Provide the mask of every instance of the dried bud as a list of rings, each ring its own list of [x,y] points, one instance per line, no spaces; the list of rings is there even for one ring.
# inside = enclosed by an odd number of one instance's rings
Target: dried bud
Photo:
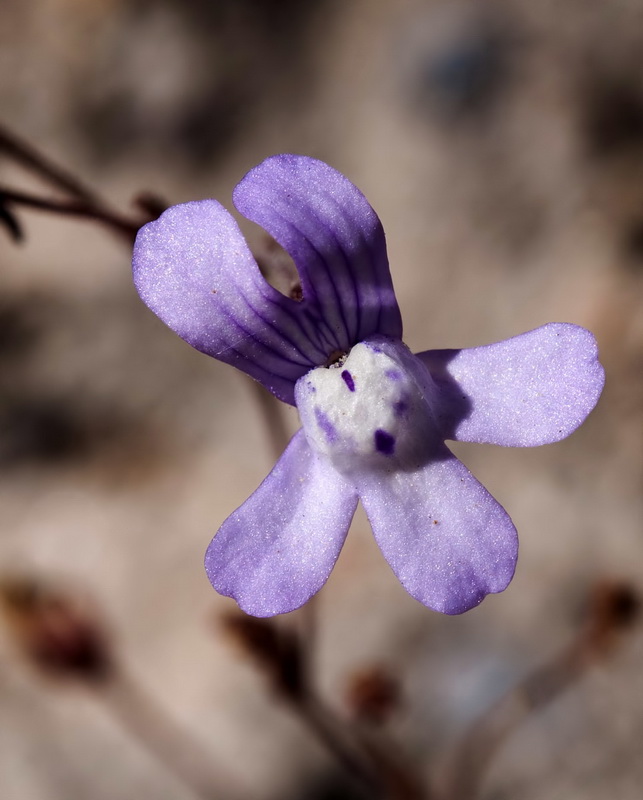
[[[14,243],[21,243],[24,239],[24,232],[22,226],[12,209],[8,206],[4,200],[0,191],[0,223],[5,229]]]
[[[268,677],[276,691],[290,698],[300,697],[303,691],[303,663],[300,643],[295,633],[287,629],[282,629],[271,620],[252,617],[236,611],[224,615],[222,622],[225,631],[258,666]]]
[[[605,580],[595,586],[589,598],[588,621],[590,638],[597,649],[607,648],[613,644],[615,635],[629,627],[638,619],[641,608],[641,600],[633,588],[625,583]]]
[[[147,192],[142,192],[134,197],[133,204],[147,216],[149,221],[155,220],[169,207],[169,203],[154,193],[145,191]]]
[[[289,292],[289,297],[293,300],[300,303],[303,299],[303,290],[300,282],[296,280],[292,285]]]
[[[394,711],[399,707],[401,699],[401,692],[399,684],[395,677],[385,668],[380,666],[371,666],[354,673],[350,678],[346,694],[346,702],[353,715],[359,720],[375,724],[382,724],[386,722]]]
[[[22,652],[33,665],[42,672],[54,677],[94,682],[103,681],[109,676],[111,661],[109,657],[105,631],[87,601],[65,589],[54,587],[31,578],[0,578],[0,607],[10,632]]]

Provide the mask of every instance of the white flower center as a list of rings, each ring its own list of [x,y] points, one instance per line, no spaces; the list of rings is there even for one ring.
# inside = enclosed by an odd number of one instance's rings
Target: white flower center
[[[434,440],[434,428],[423,388],[405,362],[414,358],[400,342],[384,344],[376,338],[355,345],[348,355],[329,367],[313,369],[298,381],[295,392],[296,402],[308,441],[315,450],[328,456],[336,467],[344,471],[367,464],[387,468],[411,467],[420,460],[428,439]]]

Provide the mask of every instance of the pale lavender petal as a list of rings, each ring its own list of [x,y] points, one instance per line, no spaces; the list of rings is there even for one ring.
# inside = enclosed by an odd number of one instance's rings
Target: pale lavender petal
[[[504,509],[445,447],[441,446],[430,461],[415,471],[373,471],[359,475],[356,482],[359,495],[384,556],[407,591],[424,605],[446,614],[460,614],[479,604],[486,595],[504,590],[514,574],[518,545],[516,530]]]
[[[377,333],[401,339],[402,325],[389,271],[384,233],[379,219],[361,192],[341,174],[326,164],[308,157],[292,155],[279,155],[267,159],[248,173],[236,188],[233,197],[235,205],[241,213],[267,230],[291,255],[299,272],[303,291],[301,307],[324,331],[339,350],[346,351],[355,343]]]
[[[320,348],[318,340],[298,318],[301,313],[297,302],[280,294],[265,281],[234,219],[219,203],[212,199],[171,207],[157,220],[143,227],[137,236],[133,259],[134,281],[141,298],[165,323],[195,348],[239,368],[261,382],[274,394],[286,402],[293,403],[293,391],[296,380],[310,369],[324,362],[328,355],[327,348]]]
[[[213,586],[220,593],[234,598],[243,610],[255,616],[263,617],[292,611],[303,604],[324,585],[341,550],[357,503],[356,492],[326,460],[315,454],[308,445],[302,430],[294,436],[286,450],[269,475],[251,497],[224,522],[208,549],[205,560],[206,571]]]
[[[578,428],[597,403],[604,384],[604,371],[599,361],[595,338],[588,330],[572,324],[552,323],[513,338],[490,345],[465,350],[437,350],[418,353],[419,357],[428,368],[441,391],[442,399],[434,410],[446,439],[511,446],[536,446],[561,440]]]

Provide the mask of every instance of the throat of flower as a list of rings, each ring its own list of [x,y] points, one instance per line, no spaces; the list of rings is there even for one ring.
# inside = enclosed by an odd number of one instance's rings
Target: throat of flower
[[[429,443],[435,443],[435,430],[425,390],[408,364],[413,357],[402,343],[375,337],[355,345],[348,353],[339,354],[332,363],[312,370],[298,381],[295,392],[296,402],[308,442],[315,451],[328,457],[341,472],[348,472],[359,468],[400,469],[415,469],[425,460]]]
[[[348,357],[348,352],[339,350],[332,351],[324,365],[325,368],[330,369],[342,367]]]

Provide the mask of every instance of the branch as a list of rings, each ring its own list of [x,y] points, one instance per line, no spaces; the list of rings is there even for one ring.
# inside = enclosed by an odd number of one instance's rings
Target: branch
[[[82,593],[28,576],[0,576],[0,611],[14,644],[24,659],[40,676],[61,687],[71,685],[84,688],[119,724],[169,772],[173,774],[201,800],[240,800],[247,795],[236,776],[231,775],[224,764],[187,729],[182,725],[124,668],[109,631],[96,605]]]
[[[147,220],[136,221],[109,210],[102,206],[97,206],[82,200],[66,200],[40,197],[6,187],[0,185],[0,206],[10,206],[15,205],[54,213],[69,216],[95,220],[105,225],[125,237],[128,241],[133,242],[139,229]]]
[[[32,147],[14,134],[8,131],[5,127],[0,125],[0,153],[4,152],[14,160],[57,188],[90,205],[99,206],[99,198],[88,188],[77,179],[66,171],[54,164]]]
[[[12,206],[20,206],[68,216],[94,220],[110,228],[131,244],[142,225],[157,218],[168,205],[151,193],[141,193],[134,201],[141,215],[127,216],[112,209],[100,196],[78,179],[54,163],[30,145],[0,125],[0,154],[4,154],[36,175],[57,190],[68,196],[64,199],[38,196],[8,187],[0,187],[0,218],[16,242],[22,238],[22,230],[12,211]]]

